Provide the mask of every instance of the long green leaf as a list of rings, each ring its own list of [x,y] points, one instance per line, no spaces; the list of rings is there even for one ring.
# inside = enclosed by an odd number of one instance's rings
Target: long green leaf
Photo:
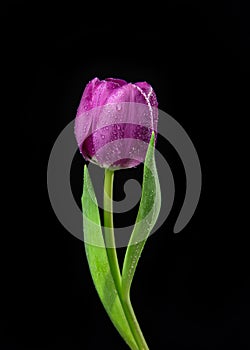
[[[157,220],[160,211],[161,201],[161,196],[160,187],[154,154],[154,144],[155,136],[153,132],[151,138],[148,148],[144,165],[142,192],[139,209],[137,216],[135,225],[127,248],[123,265],[122,278],[122,289],[125,296],[129,294],[131,285],[137,265],[146,241]]]
[[[131,349],[136,350],[138,349],[133,336],[131,332],[126,318],[112,277],[107,255],[103,238],[98,207],[96,198],[87,167],[85,165],[84,172],[84,185],[82,199],[83,220],[84,230],[84,237],[86,254],[90,270],[95,287],[104,307],[115,327],[116,327],[120,334],[130,347]]]

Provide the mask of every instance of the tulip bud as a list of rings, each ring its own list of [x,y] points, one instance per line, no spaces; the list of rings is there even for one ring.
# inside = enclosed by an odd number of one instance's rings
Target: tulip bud
[[[109,78],[101,81],[97,78],[93,78],[86,86],[79,105],[75,121],[75,135],[80,151],[85,159],[105,168],[109,168],[114,170],[118,169],[134,167],[144,161],[148,145],[152,132],[157,132],[158,112],[157,108],[158,104],[155,93],[150,85],[146,82],[130,83],[120,79]]]

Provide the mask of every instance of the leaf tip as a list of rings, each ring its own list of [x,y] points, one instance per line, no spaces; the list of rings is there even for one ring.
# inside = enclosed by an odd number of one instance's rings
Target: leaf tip
[[[86,164],[84,166],[84,181],[89,174],[88,171],[88,168]]]
[[[154,129],[152,132],[150,141],[150,145],[154,145],[155,138],[155,134]]]

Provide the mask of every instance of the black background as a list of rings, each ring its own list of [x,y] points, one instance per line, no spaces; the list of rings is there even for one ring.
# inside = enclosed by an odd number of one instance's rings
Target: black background
[[[132,302],[150,349],[248,349],[250,345],[249,333],[249,250],[241,194],[245,195],[244,178],[246,162],[241,160],[244,147],[244,131],[248,115],[244,103],[247,97],[249,33],[249,13],[246,7],[235,1],[213,3],[174,1],[166,3],[166,8],[157,7],[152,1],[148,4],[118,3],[114,6],[93,4],[93,6],[67,4],[54,7],[37,4],[29,5],[11,3],[2,10],[3,39],[7,44],[10,64],[3,67],[3,72],[11,76],[11,100],[6,111],[7,131],[11,138],[7,154],[9,167],[6,175],[10,181],[8,201],[5,205],[8,227],[4,232],[2,287],[2,336],[0,340],[1,349],[128,349],[111,324],[97,296],[89,272],[82,242],[70,235],[57,220],[49,202],[46,184],[47,163],[51,148],[62,129],[73,119],[86,83],[93,78],[119,77],[129,81],[148,81],[155,89],[161,109],[173,116],[186,130],[196,147],[202,167],[203,185],[199,205],[191,221],[181,233],[174,235],[172,231],[185,194],[185,178],[180,159],[171,146],[160,139],[157,148],[167,157],[176,181],[176,199],[171,214],[158,233],[150,237],[140,260],[132,288]],[[83,161],[77,153],[72,166],[72,189],[79,204],[81,195]],[[129,219],[125,215],[122,219],[124,223]]]

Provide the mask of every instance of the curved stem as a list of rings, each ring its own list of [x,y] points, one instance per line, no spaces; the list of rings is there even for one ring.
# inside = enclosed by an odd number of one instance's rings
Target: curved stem
[[[139,350],[149,350],[148,346],[146,342],[135,315],[130,299],[130,295],[125,295],[124,297],[123,295],[122,303],[125,315],[129,324],[132,333],[138,346]]]
[[[108,170],[110,169],[105,169],[104,190],[104,234],[106,245],[106,249],[112,275],[125,315],[132,333],[137,344],[139,350],[149,350],[149,349],[143,335],[131,304],[129,293],[129,291],[122,291],[122,280],[119,266],[115,244],[114,228],[113,221],[113,189],[114,171]]]

